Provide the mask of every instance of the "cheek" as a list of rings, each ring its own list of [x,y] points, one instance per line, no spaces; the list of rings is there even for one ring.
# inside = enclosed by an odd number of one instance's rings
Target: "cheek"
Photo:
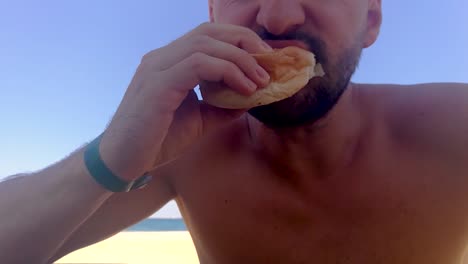
[[[327,4],[323,4],[318,12],[315,13],[316,28],[321,36],[327,44],[329,51],[335,55],[341,51],[355,45],[359,42],[363,41],[363,35],[362,33],[365,28],[365,16],[361,7],[355,4],[353,0],[347,1],[337,1],[331,0]]]
[[[256,19],[256,15],[258,7],[257,1],[227,0],[221,0],[216,3],[213,8],[214,16],[214,22],[218,23],[238,25],[248,27],[255,23]]]

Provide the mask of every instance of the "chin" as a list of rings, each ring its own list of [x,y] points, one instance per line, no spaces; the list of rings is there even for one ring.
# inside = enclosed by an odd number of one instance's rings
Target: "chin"
[[[333,109],[348,86],[350,80],[334,83],[332,86],[327,79],[321,78],[314,78],[301,90],[291,97],[271,104],[257,107],[250,109],[248,113],[266,126],[273,129],[278,128],[293,128],[307,125],[311,125],[322,119]]]

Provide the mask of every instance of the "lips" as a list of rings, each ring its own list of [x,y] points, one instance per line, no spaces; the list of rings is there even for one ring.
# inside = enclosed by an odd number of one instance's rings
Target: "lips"
[[[299,41],[289,40],[265,40],[265,42],[275,49],[279,49],[284,48],[290,46],[295,46],[306,50],[310,50],[309,49],[308,45],[303,42]]]

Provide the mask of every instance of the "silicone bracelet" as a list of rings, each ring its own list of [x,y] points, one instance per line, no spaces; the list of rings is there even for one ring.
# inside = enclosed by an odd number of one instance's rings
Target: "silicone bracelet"
[[[91,142],[86,148],[84,154],[84,161],[87,169],[89,173],[94,179],[98,183],[107,190],[114,192],[128,192],[132,190],[139,189],[144,187],[152,180],[152,176],[147,173],[135,180],[128,182],[123,180],[114,174],[106,165],[102,159],[100,155],[99,148],[101,140],[103,135],[102,134]]]

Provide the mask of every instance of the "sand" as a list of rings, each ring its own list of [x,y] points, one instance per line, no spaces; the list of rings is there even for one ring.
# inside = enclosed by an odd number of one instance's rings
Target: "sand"
[[[63,264],[67,263],[72,264],[145,264],[199,264],[195,249],[189,233],[185,231],[178,231],[174,232],[122,232],[106,240],[71,253],[54,263]],[[468,264],[468,259],[466,259],[462,263]]]
[[[189,233],[185,231],[175,232],[122,232],[108,239],[71,253],[56,262],[61,264],[68,263],[97,263],[101,264],[106,263],[132,264],[161,263],[161,264],[170,263],[199,264],[193,243]]]

